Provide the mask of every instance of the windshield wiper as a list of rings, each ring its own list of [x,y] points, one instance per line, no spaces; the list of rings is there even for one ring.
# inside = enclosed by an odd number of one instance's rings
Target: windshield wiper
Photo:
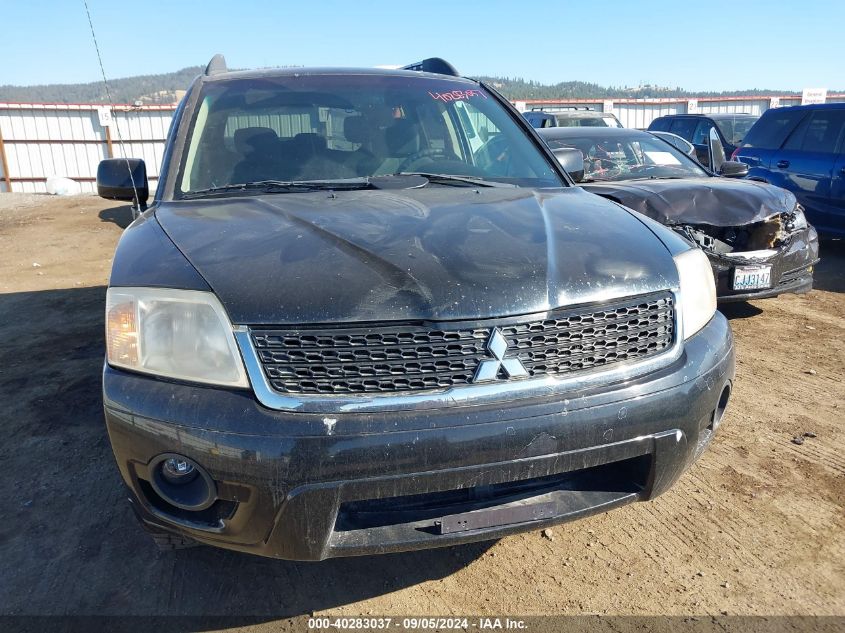
[[[393,176],[416,176],[423,177],[436,184],[453,185],[461,185],[487,187],[516,187],[517,185],[484,179],[485,178],[466,176],[420,172],[396,172]]]
[[[644,176],[646,177],[631,178],[626,180],[630,181],[653,180],[683,179],[691,178],[695,178],[697,176]]]
[[[182,199],[187,199],[226,194],[255,192],[268,193],[283,193],[322,190],[353,190],[373,188],[368,179],[362,178],[334,180],[295,181],[265,180],[219,186],[186,192],[182,195]]]

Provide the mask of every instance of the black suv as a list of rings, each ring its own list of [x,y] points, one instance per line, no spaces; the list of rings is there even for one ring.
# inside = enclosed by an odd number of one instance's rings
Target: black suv
[[[648,131],[670,132],[692,143],[696,151],[696,158],[704,165],[709,164],[709,150],[708,141],[711,130],[715,129],[723,146],[725,155],[730,157],[759,117],[755,115],[744,113],[714,113],[709,115],[691,114],[667,115],[654,119],[648,127]]]
[[[516,110],[492,88],[458,76],[443,60],[427,60],[402,70],[293,69],[228,72],[220,57],[192,85],[174,115],[153,204],[123,233],[114,258],[106,305],[107,356],[103,379],[106,424],[120,471],[142,525],[166,548],[197,542],[280,558],[313,559],[448,545],[492,538],[570,520],[661,494],[702,453],[722,418],[735,374],[730,325],[715,309],[715,289],[707,257],[682,237],[623,207],[574,187],[549,150]],[[142,161],[118,159],[102,162],[97,178],[101,196],[145,203],[147,182]]]

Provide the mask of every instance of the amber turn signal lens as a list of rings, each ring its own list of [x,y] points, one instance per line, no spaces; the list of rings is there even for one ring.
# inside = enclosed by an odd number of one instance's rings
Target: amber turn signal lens
[[[116,304],[110,307],[107,317],[107,354],[110,362],[128,366],[138,365],[138,336],[136,303],[130,300]]]

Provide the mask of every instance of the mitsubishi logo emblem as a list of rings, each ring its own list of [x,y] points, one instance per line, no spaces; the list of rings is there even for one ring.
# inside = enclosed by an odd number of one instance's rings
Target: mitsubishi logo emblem
[[[487,349],[495,358],[481,361],[473,379],[474,383],[494,381],[498,379],[501,371],[505,373],[507,378],[519,378],[528,376],[528,372],[518,358],[505,358],[508,348],[508,342],[497,327],[492,332],[487,344]]]

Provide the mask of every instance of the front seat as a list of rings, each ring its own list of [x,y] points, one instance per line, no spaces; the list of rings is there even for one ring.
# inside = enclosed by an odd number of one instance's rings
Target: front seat
[[[350,165],[357,176],[370,176],[374,174],[382,162],[373,152],[370,148],[375,147],[382,133],[374,122],[363,116],[349,116],[344,119],[344,137],[349,142],[360,145],[352,154]]]
[[[243,157],[234,168],[231,179],[231,183],[239,183],[280,178],[277,167],[279,148],[279,138],[275,131],[270,128],[262,127],[238,128],[234,133],[233,137],[235,149]]]
[[[383,173],[387,167],[386,173],[395,173],[400,165],[409,157],[420,151],[420,126],[406,119],[400,119],[385,130],[385,137],[389,158],[382,167]]]

